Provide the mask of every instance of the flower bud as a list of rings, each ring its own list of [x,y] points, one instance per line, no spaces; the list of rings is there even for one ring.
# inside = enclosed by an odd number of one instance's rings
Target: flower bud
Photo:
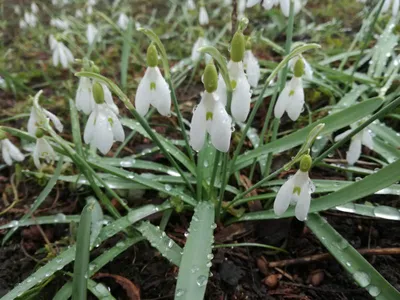
[[[294,73],[295,77],[301,77],[303,76],[305,71],[304,70],[304,62],[302,58],[298,58],[295,64],[294,69]]]
[[[147,62],[147,66],[150,67],[156,67],[158,64],[158,53],[155,45],[153,44],[152,44],[148,47],[147,52],[147,57],[146,55]]]
[[[100,72],[100,70],[98,66],[94,64],[93,64],[91,68],[91,70],[94,74],[95,73],[99,74]]]
[[[218,84],[218,74],[215,66],[212,62],[208,64],[207,65],[204,71],[203,80],[204,85],[205,89],[208,93],[211,93],[217,90]]]
[[[44,131],[41,129],[39,128],[37,129],[35,134],[36,138],[42,138],[44,135]]]
[[[239,62],[243,60],[245,48],[245,39],[243,34],[241,31],[237,31],[234,36],[231,43],[231,53],[230,51],[231,60],[234,62]]]
[[[7,137],[6,133],[2,130],[0,128],[0,141],[6,139]]]
[[[95,101],[97,104],[101,104],[104,103],[104,92],[103,88],[99,82],[94,82],[93,85],[92,89],[93,93],[93,97]]]
[[[302,156],[300,163],[300,170],[303,172],[308,172],[310,169],[312,165],[312,159],[310,155],[307,154]]]

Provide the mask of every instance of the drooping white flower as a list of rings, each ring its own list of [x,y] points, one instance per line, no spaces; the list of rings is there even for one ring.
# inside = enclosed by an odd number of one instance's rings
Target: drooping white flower
[[[228,115],[222,102],[218,101],[218,95],[215,93],[209,93],[204,90],[201,101],[195,110],[194,110],[190,128],[190,144],[193,149],[199,152],[203,147],[207,132],[210,134],[211,142],[218,151],[227,152],[229,149],[232,130],[231,131],[232,123],[232,118]]]
[[[244,54],[244,58],[243,61],[247,76],[248,80],[248,81],[252,87],[257,87],[260,76],[260,69],[259,64],[257,59],[251,51],[252,50],[246,50]]]
[[[97,28],[91,23],[89,23],[87,27],[86,35],[88,42],[89,46],[90,45],[99,40],[99,32]]]
[[[294,14],[297,14],[301,9],[303,5],[303,0],[264,0],[262,6],[263,4],[264,9],[268,10],[279,4],[282,12],[284,16],[289,17],[290,11],[290,1],[293,1],[294,9]],[[248,0],[247,3],[247,7],[251,7],[261,2],[261,0]]]
[[[138,87],[135,99],[135,105],[137,110],[140,115],[144,116],[148,112],[150,104],[155,107],[160,114],[164,116],[169,116],[171,109],[171,97],[170,90],[168,84],[165,80],[160,71],[158,67],[148,67]]]
[[[386,13],[389,9],[391,5],[392,7],[392,16],[395,17],[396,17],[399,11],[400,5],[400,0],[385,0],[385,1],[381,10],[382,13]]]
[[[244,16],[244,12],[246,8],[246,0],[238,0],[237,3],[237,7],[238,19],[242,19]]]
[[[58,41],[51,35],[49,38],[50,47],[53,51],[52,56],[52,61],[54,66],[57,67],[60,63],[65,70],[69,65],[70,64],[74,62],[74,57],[71,52],[62,42]]]
[[[27,128],[29,134],[36,137],[36,133],[38,129],[38,127],[44,125],[44,123],[48,121],[52,121],[53,124],[58,131],[61,132],[63,131],[63,126],[61,122],[58,117],[49,111],[41,107],[32,106],[30,116],[29,118]],[[44,116],[46,119],[41,118],[41,115],[45,115]],[[37,111],[40,109],[42,111]]]
[[[205,7],[203,6],[200,7],[199,16],[199,24],[202,25],[207,25],[209,23],[209,19],[207,11]]]
[[[304,172],[299,169],[295,174],[295,175],[288,179],[281,187],[276,196],[274,204],[274,210],[275,214],[279,216],[283,214],[288,208],[290,204],[296,205],[295,211],[295,215],[298,220],[302,221],[306,220],[310,205],[311,199],[311,195],[314,191],[315,187],[309,177],[308,171]]]
[[[104,102],[100,104],[95,103],[86,125],[84,132],[84,140],[86,144],[89,144],[98,149],[103,154],[108,153],[111,148],[114,141],[118,141],[123,142],[125,138],[125,134],[121,123],[118,117],[118,109],[112,99],[111,93],[105,85],[101,84],[104,94]]]
[[[251,88],[244,71],[242,62],[235,62],[231,60],[228,64],[228,71],[232,86],[233,89],[231,105],[231,114],[235,121],[240,122],[245,122],[249,113],[250,109],[251,95]],[[219,75],[218,86],[217,93],[221,102],[225,105],[227,104],[227,95],[226,86],[224,81],[221,75]]]
[[[361,131],[351,138],[350,147],[346,154],[346,159],[349,165],[353,165],[357,162],[361,155],[362,145],[364,145],[370,149],[373,149],[373,141],[372,136],[369,129],[367,127]],[[342,133],[335,137],[335,142],[343,139],[350,134],[353,130],[357,128],[357,124],[352,124],[350,129]]]
[[[39,9],[36,3],[34,2],[32,2],[31,5],[31,9],[32,13],[37,14],[39,11]]]
[[[192,11],[196,9],[196,6],[194,0],[187,0],[187,4],[186,2],[187,8],[188,10],[192,10]]]
[[[88,5],[86,11],[87,15],[89,15],[89,16],[93,14],[93,6],[92,5]]]
[[[75,17],[78,18],[82,18],[83,16],[83,12],[79,9],[77,9],[75,13]]]
[[[262,4],[263,8],[267,10],[273,9],[271,8],[279,4],[279,0],[264,0]]]
[[[56,159],[56,155],[52,147],[44,137],[39,137],[41,138],[37,138],[36,143],[33,154],[33,159],[35,166],[40,170],[43,166],[40,161],[40,158],[44,158],[47,163],[51,163]]]
[[[209,41],[205,38],[202,36],[200,36],[192,47],[191,56],[192,61],[197,61],[200,59],[201,55],[201,53],[197,50],[200,49],[202,47],[209,45]],[[207,63],[211,58],[207,53],[205,56],[206,60]]]
[[[20,20],[19,24],[21,29],[29,27],[33,27],[32,28],[36,27],[37,22],[37,18],[35,14],[27,12],[25,12],[23,17],[24,18]]]
[[[291,120],[296,121],[299,117],[303,109],[304,102],[304,94],[301,77],[293,76],[291,80],[287,82],[284,88],[280,94],[274,108],[274,114],[276,118],[281,118],[286,111]]]
[[[70,26],[70,25],[69,21],[60,19],[58,18],[54,18],[50,20],[50,25],[59,29],[64,30],[68,30]]]
[[[117,24],[122,30],[126,30],[128,28],[129,20],[128,16],[124,13],[121,13],[119,16],[117,23]]]
[[[301,77],[307,78],[305,79],[311,80],[313,77],[313,71],[309,63],[304,58],[302,55],[298,55],[290,60],[288,64],[293,73],[294,72],[294,68],[298,60],[301,59],[304,67],[304,75]]]
[[[13,160],[16,161],[22,161],[24,160],[24,156],[21,152],[9,139],[5,138],[1,140],[0,141],[0,147],[2,151],[2,155],[3,159],[7,165],[11,166]]]
[[[21,13],[21,9],[19,5],[16,5],[13,7],[15,14],[20,15]]]
[[[94,108],[95,104],[92,92],[92,82],[90,78],[85,77],[81,77],[79,81],[79,83],[75,99],[76,103],[76,107],[79,111],[83,111],[86,114],[90,114]]]

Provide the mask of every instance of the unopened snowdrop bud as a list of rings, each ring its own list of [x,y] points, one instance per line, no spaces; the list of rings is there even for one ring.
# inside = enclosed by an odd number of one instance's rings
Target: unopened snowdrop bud
[[[195,151],[199,151],[203,148],[207,132],[210,134],[211,142],[216,149],[222,152],[228,152],[230,144],[232,120],[226,111],[223,103],[219,102],[217,94],[213,92],[217,89],[218,77],[216,69],[213,63],[209,63],[206,67],[203,78],[205,89],[200,102],[196,109],[194,110],[190,128],[190,145]]]
[[[304,62],[303,59],[299,58],[296,62],[294,66],[294,76],[299,78],[303,76],[305,72],[304,68],[305,68]]]
[[[311,195],[314,191],[315,187],[313,183],[309,177],[308,173],[311,167],[312,163],[311,157],[308,155],[304,155],[301,160],[300,165],[300,170],[297,171],[294,176],[289,178],[281,187],[277,194],[274,204],[274,211],[276,215],[281,216],[288,208],[290,204],[296,205],[295,211],[295,215],[298,220],[302,221],[306,220],[310,205]]]
[[[209,19],[207,11],[204,5],[203,4],[200,8],[199,15],[199,21],[200,25],[207,25],[209,23]]]
[[[35,133],[35,137],[38,138],[42,138],[44,135],[44,131],[42,129],[38,128]]]
[[[138,87],[135,99],[135,105],[138,113],[143,116],[148,112],[150,104],[155,107],[160,114],[164,116],[169,116],[171,108],[171,98],[169,86],[157,66],[158,64],[158,53],[155,45],[151,44],[148,48],[146,58],[148,67]]]
[[[218,74],[215,66],[214,63],[208,63],[206,67],[204,73],[203,81],[205,89],[208,93],[212,93],[216,91],[218,86]]]
[[[4,131],[0,130],[0,148],[2,152],[2,156],[4,161],[7,165],[11,166],[13,161],[22,161],[24,160],[24,156],[20,151],[11,141],[7,139],[6,133]]]
[[[242,32],[241,31],[237,31],[234,35],[231,44],[231,51],[230,53],[231,61],[236,62],[240,62],[243,60],[245,49],[245,44],[246,44],[244,36]]]
[[[92,89],[93,89],[93,97],[97,105],[98,104],[103,104],[104,102],[104,92],[103,88],[101,84],[97,82],[94,82]]]

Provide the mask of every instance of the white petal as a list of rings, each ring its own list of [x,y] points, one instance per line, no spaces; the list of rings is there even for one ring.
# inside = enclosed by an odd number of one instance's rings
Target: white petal
[[[104,96],[104,100],[105,102],[112,111],[117,115],[119,114],[119,110],[117,106],[114,102],[111,91],[109,89],[106,84],[101,83],[102,89],[103,87]]]
[[[218,86],[216,92],[216,93],[218,96],[219,101],[225,106],[227,105],[227,94],[225,82],[222,76],[223,75],[219,75],[218,80]]]
[[[247,5],[245,6],[250,7],[251,7],[255,5],[260,3],[262,1],[260,0],[247,0]]]
[[[58,43],[57,43],[54,48],[53,50],[52,57],[53,66],[57,67],[59,63],[59,50]]]
[[[208,14],[204,6],[201,6],[200,8],[199,17],[199,21],[200,25],[207,25],[209,22]]]
[[[96,106],[90,115],[85,127],[84,134],[84,140],[86,144],[90,144],[92,142],[94,134],[95,134],[95,127],[97,116],[97,108]]]
[[[111,125],[109,122],[108,117],[105,113],[101,107],[96,117],[96,120],[95,129],[92,141],[91,143],[104,155],[108,153],[112,146],[113,142],[113,133]]]
[[[300,188],[302,189],[301,190],[298,202],[297,202],[295,210],[295,214],[296,218],[300,221],[302,221],[306,220],[307,216],[310,206],[311,197],[310,192],[308,186],[308,182]]]
[[[381,12],[384,13],[388,11],[392,0],[385,0],[385,1],[382,7]]]
[[[282,12],[284,16],[289,17],[290,11],[290,0],[280,0],[280,7]]]
[[[18,161],[22,161],[24,160],[24,156],[18,148],[7,139],[6,139],[4,140],[3,141],[3,149],[5,145],[8,149],[10,155],[13,160]]]
[[[39,141],[41,139],[37,139],[35,149],[34,147],[34,151],[32,155],[34,163],[37,169],[40,169],[41,167],[40,159],[39,158],[39,145],[38,147]]]
[[[349,149],[346,156],[346,159],[350,165],[354,165],[354,164],[359,158],[361,154],[361,139],[362,137],[358,134],[352,138]]]
[[[293,77],[291,83],[291,89],[293,92],[293,94],[289,93],[289,102],[286,108],[287,113],[291,120],[296,121],[299,117],[302,111],[304,103],[304,92],[301,78]]]
[[[369,148],[369,149],[373,149],[373,140],[371,135],[368,129],[364,129],[362,132],[362,144]]]
[[[289,94],[291,90],[291,87],[290,82],[287,82],[284,88],[280,94],[275,105],[274,110],[274,114],[275,118],[281,118],[286,110],[287,107],[289,103]]]
[[[303,58],[304,66],[304,73],[305,71],[304,77],[308,79],[309,80],[311,80],[313,77],[313,71],[309,63],[304,59]]]
[[[95,103],[93,98],[92,89],[92,84],[90,79],[85,77],[81,77],[79,81],[79,85],[77,91],[75,99],[76,101],[76,106],[79,111],[82,111],[86,114],[91,114],[89,113],[93,110]]]
[[[66,55],[65,50],[62,46],[62,43],[59,42],[58,47],[59,55],[61,64],[64,69],[66,69],[68,66],[68,60]]]
[[[226,111],[224,106],[221,102],[217,101],[215,104],[211,129],[211,141],[216,149],[222,152],[226,152],[229,150],[232,131],[231,128],[232,124],[232,120]]]
[[[290,204],[293,191],[293,177],[289,179],[282,185],[277,194],[274,203],[274,210],[275,214],[279,216],[283,214],[288,208]]]
[[[125,134],[121,123],[117,116],[112,112],[110,110],[110,116],[112,119],[112,131],[114,136],[114,140],[122,142],[125,140]]]
[[[11,166],[12,164],[12,159],[10,154],[9,149],[4,143],[4,139],[2,142],[1,140],[2,148],[1,146],[2,150],[2,155],[3,159],[7,165]]]
[[[252,87],[257,87],[260,76],[260,69],[259,64],[257,59],[250,50],[245,51],[244,59],[244,63],[246,68],[246,72],[248,79],[249,82]]]
[[[149,109],[151,97],[152,97],[150,88],[151,82],[150,75],[149,77],[150,72],[148,67],[145,73],[138,86],[135,98],[135,106],[137,111],[141,116],[145,116],[147,113]]]
[[[34,151],[33,156],[34,162],[36,167],[40,170],[41,166],[39,158],[42,157],[48,162],[46,163],[50,163],[55,160],[55,154],[53,149],[46,139],[42,138],[38,138],[36,143],[36,147]]]
[[[343,139],[349,135],[352,131],[352,129],[348,130],[336,136],[334,139],[335,142],[339,141]]]
[[[156,103],[156,107],[159,113],[164,116],[169,116],[171,113],[171,93],[168,84],[164,78],[161,74],[158,68],[157,67],[158,74],[156,82],[156,88],[154,98],[155,96]]]
[[[36,114],[36,110],[33,106],[31,109],[31,111],[27,126],[28,133],[33,136],[37,135],[36,134],[37,128],[39,122],[37,112]]]
[[[400,1],[398,0],[393,0],[392,7],[392,16],[395,17],[396,17],[399,11]]]
[[[195,4],[193,0],[187,0],[187,6],[188,10],[195,10],[196,8]]]
[[[251,95],[250,86],[244,74],[238,81],[235,90],[233,91],[231,107],[231,113],[235,121],[240,122],[245,122],[247,118],[248,114],[250,110]]]
[[[63,126],[61,122],[58,117],[49,111],[45,109],[43,109],[44,114],[51,120],[58,131],[61,132],[63,131]]]
[[[204,105],[203,98],[202,100],[194,111],[193,114],[190,127],[190,144],[192,148],[196,151],[200,151],[203,147],[206,135],[206,109]]]
[[[201,54],[198,50],[199,48],[204,46],[205,45],[205,41],[204,37],[199,37],[195,43],[192,48],[191,57],[192,61],[196,61],[200,59]]]
[[[265,10],[269,10],[274,6],[278,4],[279,0],[264,0],[262,4],[262,6],[263,6]]]

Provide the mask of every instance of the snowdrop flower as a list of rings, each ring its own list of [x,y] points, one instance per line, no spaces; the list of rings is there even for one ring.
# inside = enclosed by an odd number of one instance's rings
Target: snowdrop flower
[[[121,123],[118,117],[119,112],[117,107],[113,102],[111,93],[105,85],[94,81],[93,88],[93,97],[96,102],[87,122],[84,132],[84,142],[96,148],[104,155],[108,153],[115,141],[123,142],[125,138],[125,134]]]
[[[51,19],[50,24],[52,26],[62,30],[68,30],[70,25],[70,23],[69,22],[65,20],[65,21],[58,18],[53,18],[55,19]]]
[[[37,22],[37,18],[33,13],[25,12],[24,15],[23,19],[20,20],[19,24],[21,29],[23,29],[29,27],[36,27]]]
[[[94,42],[99,40],[98,33],[99,33],[97,28],[91,23],[89,23],[87,27],[86,35],[89,45],[93,44]]]
[[[361,131],[351,138],[350,147],[346,154],[346,159],[349,165],[353,165],[357,162],[361,155],[362,145],[364,145],[370,149],[373,149],[373,141],[372,136],[369,129],[367,127]],[[358,127],[358,124],[351,125],[351,129],[344,132],[335,137],[335,142],[344,139],[348,135],[355,129]]]
[[[164,116],[169,116],[171,109],[171,99],[170,90],[168,84],[162,75],[158,67],[158,54],[155,45],[151,44],[147,50],[147,63],[148,67],[138,87],[135,99],[135,105],[138,113],[143,116],[148,112],[150,104],[155,107],[160,114]]]
[[[39,106],[33,106],[31,109],[30,117],[29,118],[27,128],[29,134],[33,136],[35,136],[37,131],[41,125],[42,126],[43,126],[45,122],[52,121],[53,124],[57,130],[57,131],[62,132],[63,130],[63,126],[61,122],[58,117],[49,111]],[[46,119],[41,118],[44,115]]]
[[[78,18],[82,18],[83,16],[83,12],[79,9],[77,9],[75,13],[75,17]]]
[[[88,4],[87,9],[86,11],[88,15],[92,15],[93,13],[93,6],[89,5]]]
[[[298,59],[295,65],[294,70],[294,75],[290,81],[286,83],[286,84],[279,96],[274,109],[274,114],[276,118],[281,118],[286,111],[291,120],[296,121],[299,117],[303,109],[304,102],[304,94],[302,82],[301,78],[304,74],[304,64],[302,59]]]
[[[74,58],[71,52],[62,42],[58,41],[51,35],[49,39],[50,47],[53,52],[52,57],[53,64],[56,68],[60,63],[65,70],[69,65],[69,64],[74,62]]]
[[[209,23],[209,19],[207,11],[204,5],[203,4],[200,8],[199,15],[199,21],[200,25],[207,25]]]
[[[313,161],[309,155],[304,155],[300,163],[300,168],[297,172],[282,185],[276,196],[274,204],[274,211],[276,215],[280,216],[288,209],[289,205],[296,205],[295,210],[295,215],[298,220],[302,221],[306,220],[310,205],[311,199],[311,195],[314,191],[315,187],[309,177],[309,170]]]
[[[246,51],[244,52],[244,56],[243,60],[244,66],[248,80],[248,81],[252,87],[257,87],[260,76],[260,69],[259,64],[257,59],[254,55],[251,50],[251,43],[249,40],[246,44]]]
[[[309,80],[311,80],[313,77],[313,71],[310,65],[304,58],[301,54],[291,59],[288,64],[293,73],[294,72],[294,68],[298,60],[301,59],[304,65],[304,73],[303,77]]]
[[[192,11],[196,9],[196,4],[195,6],[194,0],[187,0],[186,6],[187,4],[187,9]]]
[[[400,5],[400,0],[385,0],[385,1],[382,8],[381,12],[384,13],[386,13],[389,9],[391,5],[392,7],[392,16],[395,17],[396,17],[399,11]]]
[[[191,56],[192,61],[196,62],[197,61],[200,59],[201,55],[201,54],[198,50],[202,47],[209,45],[209,41],[203,36],[199,36],[199,37],[192,47]],[[207,64],[210,61],[211,57],[207,54],[205,56]]]
[[[224,6],[228,6],[232,4],[232,0],[224,0]]]
[[[40,161],[40,158],[44,158],[47,164],[53,163],[56,158],[56,155],[52,147],[44,137],[43,131],[39,129],[36,135],[37,138],[35,147],[32,155],[34,163],[36,167],[36,168],[40,170],[43,166]]]
[[[92,91],[92,81],[90,78],[84,77],[80,77],[79,83],[75,99],[76,103],[76,106],[77,110],[82,111],[86,114],[90,114],[93,110],[95,104]]]
[[[303,0],[264,0],[262,6],[263,4],[264,9],[268,10],[279,4],[282,12],[284,16],[289,17],[290,11],[290,1],[292,1],[294,6],[294,14],[297,14],[301,9],[303,5]],[[261,0],[248,0],[247,3],[247,7],[251,7],[261,2]]]
[[[21,14],[21,10],[20,6],[16,5],[13,7],[14,9],[15,14],[20,15]]]
[[[238,19],[242,19],[244,16],[244,12],[246,8],[246,0],[238,0],[237,5]]]
[[[6,136],[4,132],[0,132],[0,147],[2,151],[2,156],[4,161],[7,165],[11,166],[13,161],[19,161],[19,162],[24,160],[24,156],[21,152],[10,140],[6,138]]]
[[[245,45],[243,33],[241,31],[237,31],[232,39],[231,48],[231,59],[228,64],[228,70],[229,76],[233,90],[232,96],[231,107],[230,107],[232,116],[236,122],[245,122],[250,111],[251,93],[250,85],[245,74],[242,61],[244,56],[245,49]],[[225,83],[221,75],[219,76],[217,93],[221,102],[225,105],[227,104],[227,92]]]
[[[31,5],[31,10],[33,14],[37,14],[39,11],[39,9],[36,3],[34,2],[32,2]]]
[[[117,23],[117,24],[122,30],[126,30],[128,26],[129,22],[129,18],[128,17],[125,13],[121,13],[119,16]]]
[[[216,69],[213,63],[209,63],[206,67],[203,78],[205,89],[200,102],[196,109],[194,110],[190,128],[190,144],[193,149],[197,151],[201,150],[204,144],[207,132],[210,134],[211,142],[218,151],[227,152],[229,149],[232,130],[231,131],[232,120],[226,111],[223,103],[218,100],[218,96],[215,92],[217,88],[217,79],[218,77]]]

